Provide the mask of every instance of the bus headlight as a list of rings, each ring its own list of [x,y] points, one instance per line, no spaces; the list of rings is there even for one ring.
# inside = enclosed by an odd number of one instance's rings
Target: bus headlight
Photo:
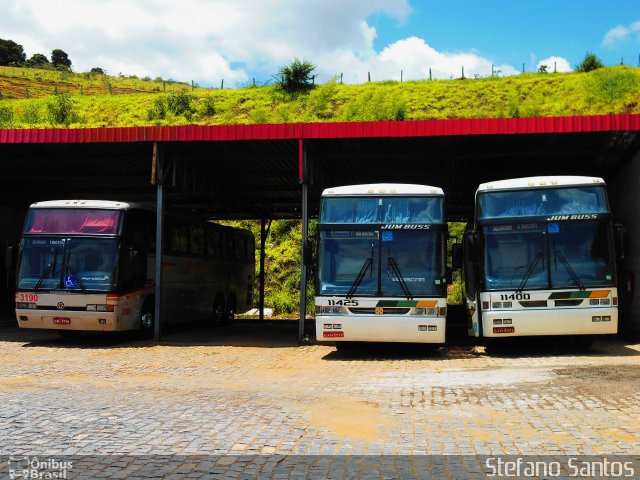
[[[430,308],[415,308],[411,309],[410,314],[411,315],[435,316],[436,316],[437,309],[432,307]]]
[[[37,307],[36,303],[25,303],[19,302],[21,303],[16,303],[16,307],[19,309],[37,309]]]
[[[345,307],[329,306],[320,306],[316,305],[315,310],[316,315],[348,315],[348,311]]]

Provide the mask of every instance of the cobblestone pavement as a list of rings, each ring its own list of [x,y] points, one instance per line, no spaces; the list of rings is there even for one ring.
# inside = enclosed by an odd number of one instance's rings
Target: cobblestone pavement
[[[194,328],[169,335],[160,346],[122,336],[87,335],[73,341],[61,341],[54,333],[0,329],[0,438],[0,474],[5,475],[8,456],[74,456],[77,477],[138,478],[161,476],[168,478],[250,478],[359,477],[342,464],[349,454],[368,462],[377,457],[376,478],[396,478],[415,471],[416,456],[461,455],[468,459],[478,455],[621,455],[640,457],[640,345],[613,339],[599,339],[590,350],[577,350],[569,339],[517,342],[490,351],[461,342],[433,352],[423,347],[399,348],[379,347],[342,353],[329,346],[296,346],[295,329],[279,325],[268,327],[243,324],[221,329]],[[440,470],[429,470],[453,478],[472,477],[478,465]],[[174,466],[163,471],[156,463],[171,457]],[[289,465],[283,475],[275,466]]]

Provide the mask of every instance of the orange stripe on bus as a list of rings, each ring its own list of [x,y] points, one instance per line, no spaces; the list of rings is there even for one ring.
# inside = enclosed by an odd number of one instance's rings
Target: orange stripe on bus
[[[610,291],[608,290],[595,290],[597,291],[592,291],[589,296],[589,298],[605,298],[609,296]]]
[[[421,300],[423,301],[418,301],[416,305],[417,308],[431,308],[436,307],[437,303],[437,300]]]
[[[147,286],[139,289],[124,293],[120,294],[108,294],[106,298],[108,300],[106,301],[114,300],[118,300],[121,298],[132,296],[151,290],[154,288],[154,284]]]

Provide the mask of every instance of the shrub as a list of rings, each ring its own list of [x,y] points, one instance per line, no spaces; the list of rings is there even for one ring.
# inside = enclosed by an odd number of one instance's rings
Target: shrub
[[[176,115],[183,115],[187,120],[191,120],[192,115],[195,111],[192,106],[193,96],[184,91],[169,94],[167,101],[167,110]]]
[[[148,120],[162,120],[166,118],[167,109],[166,102],[164,97],[160,96],[155,99],[152,107],[148,110],[147,115]]]
[[[281,67],[278,73],[281,80],[281,85],[283,89],[289,92],[295,92],[304,91],[312,88],[314,76],[311,74],[317,67],[308,61],[295,59],[289,66]]]
[[[14,117],[14,113],[12,108],[4,105],[0,105],[0,128],[6,128],[10,127],[13,123]]]
[[[582,72],[589,72],[604,67],[603,63],[598,58],[595,54],[587,52],[584,59],[582,61],[576,68],[577,71]]]
[[[212,117],[210,116],[214,116],[217,112],[215,102],[213,96],[208,96],[206,97],[205,97],[203,106],[201,112],[202,115]]]
[[[49,122],[53,125],[63,125],[68,126],[77,120],[77,115],[75,112],[75,108],[74,101],[69,94],[60,94],[55,96],[47,103],[48,117]]]

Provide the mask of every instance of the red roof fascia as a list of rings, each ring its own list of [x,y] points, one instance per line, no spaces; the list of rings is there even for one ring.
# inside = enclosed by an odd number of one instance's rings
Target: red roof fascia
[[[409,137],[476,135],[569,133],[640,130],[640,114],[617,114],[610,115],[524,118],[498,118],[437,120],[324,123],[208,126],[180,126],[59,129],[0,129],[0,143],[24,144],[33,143],[91,143],[134,142],[272,140],[304,139]]]

